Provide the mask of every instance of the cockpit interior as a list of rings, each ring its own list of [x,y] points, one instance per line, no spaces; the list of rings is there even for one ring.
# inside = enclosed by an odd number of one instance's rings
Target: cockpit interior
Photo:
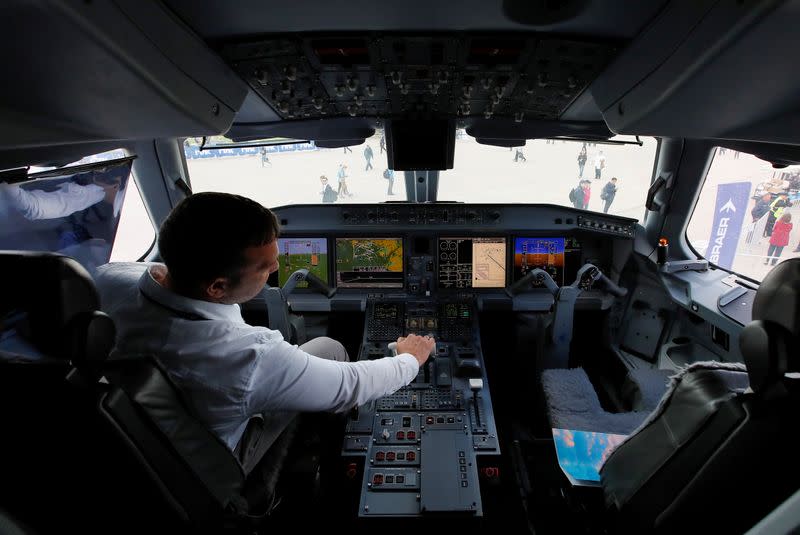
[[[6,0],[0,8],[4,82],[0,87],[0,269],[7,286],[0,303],[0,533],[268,533],[286,529],[384,533],[455,529],[465,533],[794,533],[800,530],[800,463],[792,461],[800,425],[800,229],[800,77],[795,62],[800,3],[790,0],[506,0],[447,2],[128,0]],[[98,270],[107,263],[161,263],[158,232],[179,202],[203,191],[245,196],[270,209],[278,222],[278,266],[256,297],[237,304],[245,324],[278,332],[292,346],[325,336],[340,342],[353,362],[398,358],[398,341],[413,334],[432,337],[436,344],[410,384],[320,422],[323,443],[304,443],[281,433],[265,457],[276,486],[266,505],[254,497],[240,459],[199,416],[158,354],[126,354],[117,347],[119,329],[97,289]],[[219,245],[199,238],[209,262]]]

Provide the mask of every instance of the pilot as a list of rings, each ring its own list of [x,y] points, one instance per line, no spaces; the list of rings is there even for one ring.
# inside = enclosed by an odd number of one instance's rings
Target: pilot
[[[103,308],[114,320],[119,331],[112,357],[149,353],[157,356],[181,389],[198,416],[238,457],[247,475],[251,474],[269,447],[300,412],[343,412],[391,393],[411,382],[435,346],[433,338],[410,335],[397,341],[397,357],[350,363],[343,344],[326,337],[316,338],[298,347],[285,341],[279,332],[245,324],[238,305],[258,295],[270,274],[278,269],[278,223],[274,213],[248,198],[224,193],[197,193],[180,202],[162,224],[157,242],[165,264],[115,263],[100,266],[96,279]],[[247,426],[252,418],[263,419],[263,426]]]

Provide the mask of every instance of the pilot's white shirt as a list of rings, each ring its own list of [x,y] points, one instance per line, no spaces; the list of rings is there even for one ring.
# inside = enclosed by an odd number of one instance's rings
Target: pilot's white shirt
[[[415,379],[419,369],[418,361],[411,354],[401,354],[394,358],[355,362],[340,362],[316,357],[285,341],[279,332],[246,324],[242,318],[239,305],[226,305],[182,297],[161,286],[150,273],[150,269],[165,269],[161,264],[131,263],[114,263],[101,266],[95,276],[103,310],[113,318],[117,327],[117,342],[111,358],[146,353],[157,355],[202,420],[233,450],[239,441],[250,417],[263,412],[278,411],[314,412],[319,411],[342,412],[393,392]]]

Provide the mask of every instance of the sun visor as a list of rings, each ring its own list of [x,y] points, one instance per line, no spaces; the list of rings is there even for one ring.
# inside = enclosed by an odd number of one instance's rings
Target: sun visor
[[[225,136],[230,139],[237,141],[282,137],[297,139],[301,139],[318,142],[323,141],[344,141],[363,140],[375,134],[375,120],[366,118],[338,118],[321,121],[317,119],[255,123],[234,124]]]
[[[4,126],[0,135],[0,147],[26,147],[162,137],[214,135],[228,129],[247,92],[245,83],[199,38],[160,3],[125,0],[114,2],[35,2],[12,0],[4,3],[0,29],[0,46],[9,51],[4,60],[4,79],[11,82],[0,85],[1,118]]]
[[[466,133],[486,144],[495,144],[501,146],[516,146],[504,144],[504,141],[562,137],[563,138],[590,139],[599,141],[608,139],[614,135],[603,122],[583,121],[524,120],[519,122],[494,118],[490,120],[482,119],[473,119],[466,122]],[[498,140],[498,143],[492,143],[491,140]]]

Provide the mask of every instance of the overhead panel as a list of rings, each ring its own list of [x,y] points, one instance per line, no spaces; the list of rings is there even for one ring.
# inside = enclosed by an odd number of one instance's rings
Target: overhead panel
[[[223,45],[221,55],[274,109],[283,120],[293,120],[335,117],[421,118],[440,117],[530,119],[557,119],[616,55],[619,46],[615,43],[544,37],[529,34],[481,35],[449,34],[423,35],[386,34],[368,35],[279,36]]]

